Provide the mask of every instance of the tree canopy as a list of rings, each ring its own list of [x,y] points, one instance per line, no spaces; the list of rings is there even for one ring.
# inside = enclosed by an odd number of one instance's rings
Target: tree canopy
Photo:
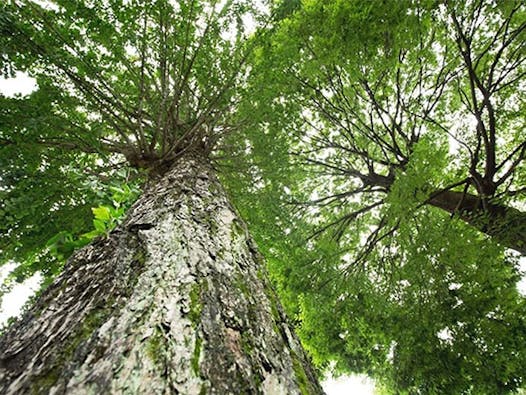
[[[0,97],[0,247],[2,264],[11,260],[21,263],[11,277],[21,281],[39,270],[52,279],[72,250],[109,231],[137,195],[143,181],[165,171],[183,153],[197,149],[212,158],[265,255],[282,299],[299,329],[303,341],[319,367],[370,374],[391,393],[504,393],[523,386],[526,367],[526,302],[515,286],[520,278],[517,255],[526,253],[526,139],[524,134],[526,54],[526,7],[519,1],[312,0],[271,2],[267,8],[248,1],[55,1],[43,5],[34,1],[10,1],[0,9],[1,70],[6,76],[22,69],[37,79],[39,89],[27,97]],[[260,27],[254,32],[247,27],[255,23]]]
[[[457,1],[305,1],[284,18],[270,41],[261,51],[261,80],[269,83],[257,106],[268,116],[257,132],[278,139],[280,144],[263,147],[256,142],[250,155],[254,168],[262,171],[260,188],[246,188],[253,193],[259,193],[259,210],[245,209],[269,259],[284,300],[300,324],[302,339],[320,366],[336,365],[336,370],[369,373],[385,386],[387,393],[495,393],[512,391],[524,383],[524,299],[515,286],[521,277],[517,257],[525,252],[525,136],[523,131],[526,10],[522,2]],[[279,171],[266,164],[270,155],[274,162],[283,159]],[[294,169],[283,177],[287,163]]]
[[[95,223],[95,234],[102,233],[133,199],[137,188],[148,173],[160,173],[184,152],[199,149],[208,153],[218,149],[221,138],[232,130],[236,119],[231,115],[241,96],[232,88],[245,78],[247,57],[251,44],[246,39],[244,18],[259,18],[250,2],[238,1],[223,3],[211,1],[169,2],[97,1],[93,2],[59,1],[54,2],[10,1],[0,11],[2,50],[1,67],[7,77],[17,70],[26,71],[37,80],[39,89],[28,97],[2,98],[0,142],[2,153],[0,161],[2,231],[0,238],[3,262],[14,260],[22,264],[15,273],[19,281],[38,270],[54,276],[60,268],[62,259],[74,249],[92,239],[93,217],[90,207],[102,205]]]

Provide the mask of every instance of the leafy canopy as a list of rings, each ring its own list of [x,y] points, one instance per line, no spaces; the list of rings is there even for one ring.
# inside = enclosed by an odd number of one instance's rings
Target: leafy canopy
[[[9,278],[20,281],[38,271],[50,278],[60,271],[64,260],[74,249],[111,230],[137,195],[142,183],[164,171],[177,159],[189,151],[207,156],[222,149],[224,136],[236,129],[238,122],[233,114],[241,99],[234,87],[246,79],[248,57],[254,45],[249,38],[251,26],[265,18],[249,1],[237,0],[222,2],[210,0],[177,2],[165,0],[147,1],[76,1],[60,0],[47,2],[15,0],[3,4],[0,9],[0,43],[2,51],[0,68],[6,77],[23,70],[36,79],[39,89],[28,96],[11,98],[0,96],[0,238],[1,264],[12,260],[21,264]]]
[[[39,270],[51,279],[74,248],[110,231],[136,196],[143,181],[154,179],[180,157],[192,152],[215,160],[237,204],[263,249],[285,305],[296,322],[303,340],[320,369],[334,364],[337,371],[365,372],[378,379],[389,393],[508,393],[522,386],[526,369],[524,299],[517,291],[517,259],[506,247],[525,252],[524,194],[526,141],[523,134],[526,9],[520,1],[309,0],[273,2],[274,21],[252,34],[246,29],[251,18],[263,25],[268,17],[249,0],[130,1],[108,0],[35,2],[12,0],[0,8],[0,68],[6,76],[22,69],[37,79],[39,90],[26,97],[0,98],[0,236],[1,264],[13,260],[21,264],[12,277],[21,280]]]
[[[301,337],[320,368],[335,364],[335,370],[367,373],[377,379],[389,393],[509,393],[524,384],[525,299],[515,287],[521,276],[515,251],[526,253],[525,170],[526,141],[523,129],[525,106],[523,79],[526,71],[525,34],[525,5],[518,1],[305,1],[290,10],[270,39],[259,50],[258,87],[265,84],[255,105],[265,117],[251,138],[248,162],[260,185],[234,184],[244,213],[266,254],[286,305],[299,324]],[[262,135],[280,142],[271,146],[258,143]],[[250,204],[241,192],[253,196]]]

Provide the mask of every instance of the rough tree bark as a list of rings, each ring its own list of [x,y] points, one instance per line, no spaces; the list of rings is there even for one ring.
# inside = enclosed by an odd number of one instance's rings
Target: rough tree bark
[[[323,392],[297,338],[287,323],[281,307],[269,283],[263,262],[244,224],[230,204],[210,164],[195,155],[185,157],[159,178],[151,180],[144,193],[130,210],[125,221],[105,238],[100,239],[74,254],[59,277],[38,299],[36,303],[0,340],[0,392],[4,394],[44,393],[63,394],[139,393],[156,394],[317,394]]]

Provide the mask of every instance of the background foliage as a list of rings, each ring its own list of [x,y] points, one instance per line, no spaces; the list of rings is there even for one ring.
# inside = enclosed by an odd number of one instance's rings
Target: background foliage
[[[342,372],[362,372],[374,377],[386,393],[508,393],[524,385],[525,300],[515,286],[521,277],[517,252],[506,248],[516,235],[524,246],[524,164],[526,140],[523,133],[524,81],[526,59],[524,5],[519,2],[463,1],[308,1],[281,3],[289,6],[273,35],[258,49],[252,89],[255,99],[248,111],[265,116],[247,132],[246,151],[239,153],[248,177],[226,178],[233,197],[263,249],[285,305],[298,326],[300,336],[319,367]],[[502,212],[516,213],[521,219],[507,222],[491,213],[497,205]],[[456,200],[450,208],[437,198],[446,191]]]

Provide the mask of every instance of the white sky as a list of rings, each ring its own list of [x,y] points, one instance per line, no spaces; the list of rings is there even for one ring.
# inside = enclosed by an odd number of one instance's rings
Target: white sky
[[[21,309],[31,295],[33,295],[39,288],[41,280],[40,274],[36,274],[21,284],[16,284],[10,292],[2,298],[2,302],[0,308],[0,327],[11,317],[15,317],[19,315]],[[2,284],[10,272],[16,267],[16,263],[8,263],[0,268],[0,284]]]
[[[21,72],[17,72],[15,78],[11,78],[7,79],[3,77],[0,78],[0,92],[6,96],[12,97],[18,94],[25,95],[29,94],[36,89],[36,80],[30,77],[26,74]]]
[[[375,391],[374,383],[371,379],[364,375],[353,375],[351,376],[343,376],[336,378],[330,378],[322,382],[322,385],[327,395],[374,395]]]

